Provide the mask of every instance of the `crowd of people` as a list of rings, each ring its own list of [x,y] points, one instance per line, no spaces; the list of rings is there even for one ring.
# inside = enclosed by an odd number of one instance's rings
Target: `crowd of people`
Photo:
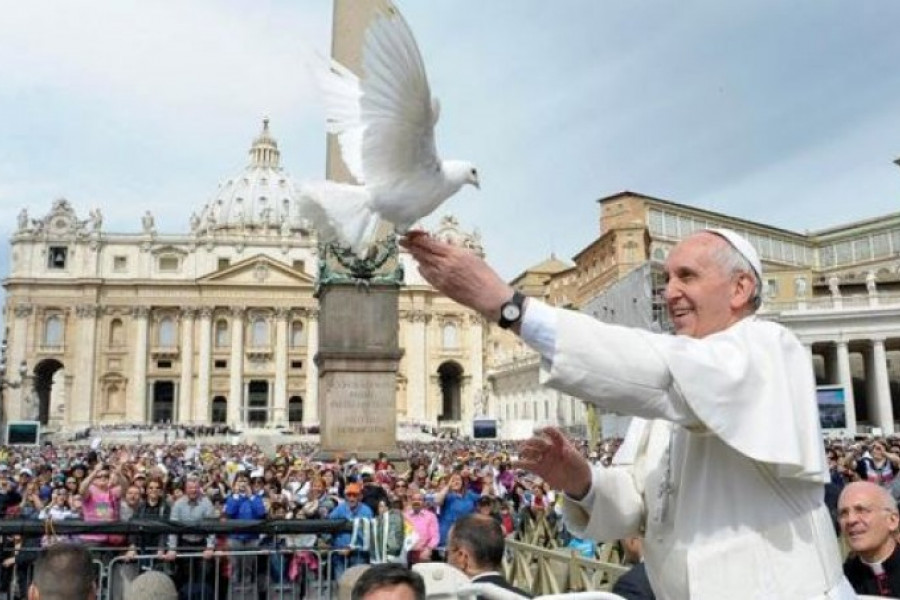
[[[267,542],[292,549],[303,568],[316,568],[323,550],[336,552],[344,559],[334,562],[332,575],[338,578],[345,568],[361,563],[394,561],[412,564],[442,558],[452,524],[471,513],[488,514],[500,524],[505,535],[513,535],[524,519],[553,513],[555,494],[543,481],[513,466],[517,445],[510,442],[459,440],[401,443],[398,456],[364,459],[351,454],[320,460],[313,444],[286,444],[268,452],[253,444],[212,443],[182,438],[175,444],[109,443],[0,447],[0,510],[7,519],[32,519],[53,522],[70,519],[101,523],[136,518],[187,522],[205,519],[371,519],[384,525],[335,534],[286,535],[277,540],[261,540],[258,534],[237,533],[229,536],[82,534],[77,539],[109,553],[131,557],[158,556],[159,560],[174,561],[187,548],[211,551],[225,547],[232,551],[252,550]],[[31,550],[64,538],[47,534],[37,539],[5,539],[1,590],[26,589],[24,580],[12,587],[12,572],[23,575]],[[611,452],[617,441],[611,439],[594,450],[581,443],[585,456],[598,460]],[[285,563],[281,576],[286,577],[292,565]]]
[[[489,515],[499,523],[505,535],[513,535],[525,520],[544,514],[555,520],[559,510],[557,494],[542,480],[514,466],[519,446],[512,442],[448,440],[425,443],[401,443],[402,460],[384,455],[367,461],[352,454],[319,461],[315,444],[286,444],[269,454],[256,445],[224,443],[216,445],[183,438],[179,443],[164,445],[131,444],[0,447],[0,511],[9,519],[112,521],[135,518],[186,521],[202,519],[382,519],[386,526],[366,531],[285,536],[277,542],[295,551],[303,567],[317,567],[319,549],[335,550],[347,558],[334,564],[336,578],[349,566],[373,562],[402,562],[410,564],[443,558],[451,525],[473,512]],[[825,443],[831,469],[831,482],[826,486],[825,499],[839,528],[838,496],[848,483],[858,481],[876,483],[900,501],[900,438],[863,440],[832,440]],[[137,557],[153,555],[173,561],[184,548],[247,550],[267,541],[252,533],[216,537],[143,535],[83,534],[78,538],[92,546]],[[37,558],[36,550],[52,541],[46,535],[29,541],[18,536],[4,540],[0,591],[11,589],[13,569]],[[585,459],[599,466],[607,466],[622,440],[609,438],[592,447],[584,440],[576,444]],[[26,589],[24,579],[15,588]],[[20,578],[28,571],[19,567]]]

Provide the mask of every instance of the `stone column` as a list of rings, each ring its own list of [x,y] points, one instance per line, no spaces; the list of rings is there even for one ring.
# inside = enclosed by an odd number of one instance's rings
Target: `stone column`
[[[884,344],[884,338],[875,338],[871,340],[872,346],[870,370],[867,369],[867,378],[871,384],[869,389],[873,397],[870,403],[877,406],[878,424],[884,435],[892,435],[895,431],[887,365],[887,359]]]
[[[229,364],[230,372],[230,378],[229,395],[227,407],[228,417],[228,423],[233,426],[239,426],[244,420],[244,413],[242,409],[244,402],[243,353],[244,314],[246,310],[242,307],[232,307],[231,312],[232,316],[231,331],[231,352]]]
[[[473,312],[469,316],[469,334],[468,353],[470,357],[469,365],[471,377],[470,394],[471,399],[479,398],[485,393],[483,365],[484,345],[484,329],[485,319],[479,314]],[[462,415],[464,422],[470,421],[481,409],[471,401],[464,402],[462,407]],[[484,414],[487,415],[487,409]]]
[[[426,407],[427,393],[428,362],[427,351],[427,324],[429,316],[425,310],[413,310],[408,313],[409,323],[407,345],[407,374],[408,378],[407,387],[407,418],[412,421],[423,422],[428,420]]]
[[[287,330],[290,311],[286,308],[277,308],[275,314],[276,319],[275,328],[275,373],[273,407],[273,420],[275,424],[287,424],[287,382],[288,358],[287,354],[288,342]]]
[[[132,314],[134,319],[135,329],[133,352],[134,359],[129,398],[126,408],[126,421],[130,423],[146,421],[148,413],[147,406],[147,371],[149,332],[149,325],[148,321],[150,310],[148,306],[134,307]]]
[[[199,347],[197,393],[193,414],[196,420],[203,423],[209,423],[211,419],[210,404],[211,358],[212,339],[211,330],[212,325],[211,320],[213,311],[212,307],[204,307],[200,309],[199,330]]]
[[[73,394],[70,407],[73,417],[73,425],[77,427],[90,424],[97,416],[96,411],[96,350],[97,318],[99,314],[99,307],[95,305],[78,305],[75,311],[77,319],[75,339],[67,342],[72,344],[75,358],[74,365],[74,371],[75,377]]]
[[[177,416],[179,423],[190,423],[195,421],[193,397],[193,373],[194,351],[193,347],[194,333],[194,321],[196,312],[195,308],[186,307],[181,312],[181,346],[180,350],[181,362],[181,368]]]
[[[320,423],[320,419],[318,387],[319,383],[319,371],[315,358],[319,344],[318,325],[319,311],[315,309],[306,310],[307,317],[307,328],[306,391],[303,403],[303,424],[307,426]]]
[[[852,376],[850,364],[848,342],[843,340],[836,343],[837,349],[837,368],[838,376],[837,383],[845,388],[847,428],[850,435],[854,435],[857,431],[857,421],[856,417],[853,390]]]
[[[7,340],[9,344],[7,356],[6,376],[14,381],[18,381],[20,364],[26,359],[26,350],[29,346],[28,332],[30,328],[29,324],[34,313],[33,305],[27,304],[17,304],[14,309],[14,319],[11,331]],[[32,393],[24,379],[19,388],[5,387],[2,394],[4,405],[2,411],[3,422],[23,418],[22,409],[26,395]],[[4,439],[6,432],[2,431],[0,435],[0,440]],[[35,365],[26,365],[31,372]],[[71,407],[67,407],[69,415],[72,415]],[[34,328],[35,332],[41,330],[39,326]],[[36,344],[32,343],[31,346],[39,346],[41,343]]]

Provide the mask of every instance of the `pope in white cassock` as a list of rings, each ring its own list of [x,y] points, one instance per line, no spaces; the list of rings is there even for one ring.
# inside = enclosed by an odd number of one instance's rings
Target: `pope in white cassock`
[[[666,260],[666,302],[677,336],[605,324],[586,315],[549,306],[515,292],[476,255],[421,234],[411,234],[400,243],[418,260],[420,273],[440,291],[514,331],[543,356],[543,382],[608,410],[642,417],[635,420],[612,468],[593,468],[557,429],[547,427],[520,447],[520,464],[565,493],[563,511],[567,526],[577,535],[605,541],[639,534],[645,537],[645,563],[656,597],[661,600],[788,600],[847,599],[856,597],[842,573],[838,544],[822,497],[827,470],[816,407],[814,379],[807,351],[786,328],[755,318],[761,287],[761,264],[754,248],[730,229],[697,232],[677,245]]]

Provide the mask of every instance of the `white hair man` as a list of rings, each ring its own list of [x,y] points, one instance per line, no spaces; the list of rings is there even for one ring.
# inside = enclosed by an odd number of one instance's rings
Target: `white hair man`
[[[557,428],[547,428],[521,445],[519,466],[530,470],[564,493],[563,512],[568,526],[577,537],[610,540],[644,534],[646,569],[656,596],[670,600],[750,599],[807,600],[856,598],[841,570],[836,537],[821,495],[827,472],[816,407],[814,381],[808,352],[786,328],[754,318],[761,289],[761,265],[754,248],[731,230],[706,230],[687,237],[671,251],[664,266],[667,280],[665,298],[676,336],[605,324],[581,313],[554,308],[516,292],[474,254],[419,233],[408,236],[401,242],[418,262],[421,274],[440,291],[515,332],[542,355],[544,383],[610,411],[637,416],[617,457],[618,466],[593,468]]]
[[[900,554],[896,538],[900,521],[897,506],[888,490],[873,482],[861,481],[848,484],[841,492],[838,502],[838,518],[841,530],[853,554],[844,562],[844,571],[854,589],[861,594],[895,597],[900,596]]]

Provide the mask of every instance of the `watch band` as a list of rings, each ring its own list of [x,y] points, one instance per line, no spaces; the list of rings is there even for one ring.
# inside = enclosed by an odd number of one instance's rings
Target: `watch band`
[[[523,311],[523,307],[526,297],[526,296],[519,291],[515,290],[511,299],[506,302],[501,306],[500,317],[498,324],[501,328],[507,329],[522,319]],[[516,307],[516,313],[514,318],[507,318],[505,314],[510,307]]]

